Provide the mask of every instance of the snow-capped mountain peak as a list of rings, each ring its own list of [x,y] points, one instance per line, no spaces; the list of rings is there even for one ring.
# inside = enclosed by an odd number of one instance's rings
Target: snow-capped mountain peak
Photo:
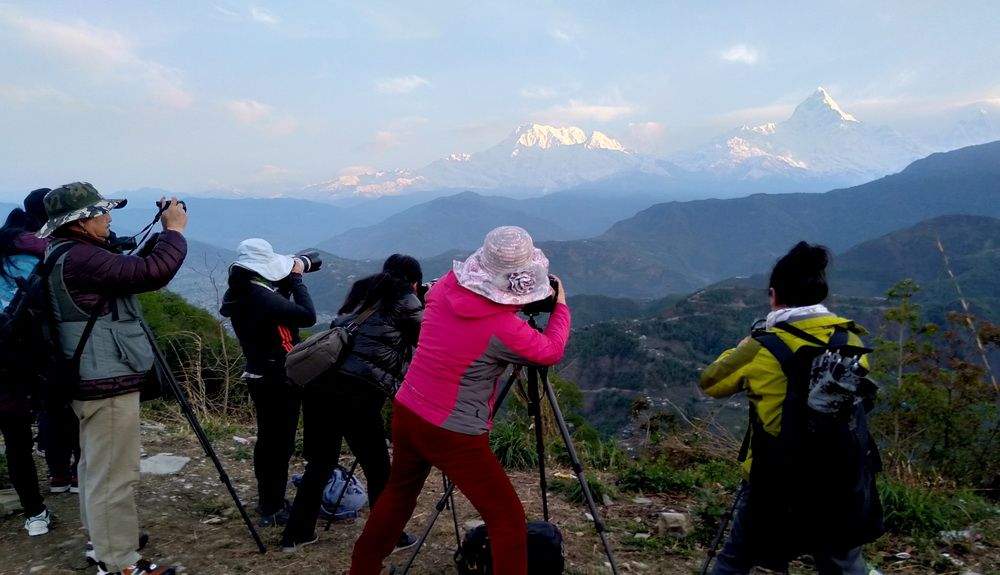
[[[586,146],[589,149],[603,149],[624,152],[626,151],[623,145],[617,140],[599,131],[594,131],[591,136]]]
[[[675,155],[672,160],[689,170],[713,173],[721,177],[751,180],[775,177],[801,179],[835,177],[846,183],[855,183],[901,169],[923,153],[918,145],[887,128],[863,123],[840,107],[827,91],[820,87],[797,106],[789,118],[781,122],[742,127],[700,147]]]
[[[799,124],[822,125],[836,123],[855,123],[860,122],[852,115],[844,111],[823,87],[818,87],[814,93],[796,107],[788,122]]]
[[[587,139],[586,133],[582,129],[575,127],[560,127],[538,124],[527,124],[519,127],[515,133],[517,147],[547,149],[558,146],[577,145],[585,143]]]

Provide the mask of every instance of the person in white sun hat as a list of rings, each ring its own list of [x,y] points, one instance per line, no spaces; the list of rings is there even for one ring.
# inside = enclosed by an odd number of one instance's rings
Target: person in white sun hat
[[[489,431],[492,426],[492,409],[504,372],[510,364],[548,366],[561,361],[570,332],[570,314],[560,280],[548,275],[548,260],[524,229],[507,225],[488,232],[483,246],[434,284],[428,293],[417,349],[394,402],[392,430],[394,450],[389,483],[378,500],[352,555],[351,575],[376,575],[384,559],[392,550],[412,513],[431,466],[441,469],[473,504],[487,525],[492,551],[492,573],[523,575],[527,572],[526,529],[524,508],[499,462],[489,448]],[[517,314],[527,305],[556,295],[545,331],[540,333]]]
[[[277,254],[267,240],[252,238],[239,243],[236,259],[230,268],[228,286],[220,312],[222,316],[229,317],[246,359],[244,376],[255,408],[257,424],[257,440],[254,451],[254,466],[258,487],[258,509],[261,515],[260,525],[264,527],[283,525],[287,519],[289,505],[285,499],[289,460],[293,452],[300,407],[300,396],[287,381],[284,364],[286,355],[299,340],[298,330],[316,324],[316,313],[310,296],[301,275],[314,264],[305,257]]]

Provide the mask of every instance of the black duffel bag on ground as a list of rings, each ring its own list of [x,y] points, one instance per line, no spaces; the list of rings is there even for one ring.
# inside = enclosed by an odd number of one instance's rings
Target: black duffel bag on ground
[[[563,551],[563,538],[558,528],[551,523],[543,521],[532,521],[527,524],[527,541],[528,571],[529,575],[557,575],[563,573],[565,561]],[[465,533],[460,547],[456,552],[454,558],[459,575],[483,575],[492,573],[492,559],[486,525],[481,525]]]

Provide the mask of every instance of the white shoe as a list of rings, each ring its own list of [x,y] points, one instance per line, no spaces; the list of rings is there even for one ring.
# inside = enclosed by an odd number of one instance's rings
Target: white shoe
[[[27,519],[24,526],[27,531],[29,536],[38,536],[43,535],[49,532],[49,527],[52,520],[52,515],[48,509],[44,509],[42,513]]]

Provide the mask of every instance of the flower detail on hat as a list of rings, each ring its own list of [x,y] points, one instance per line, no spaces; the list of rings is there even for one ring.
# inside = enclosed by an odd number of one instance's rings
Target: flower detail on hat
[[[529,271],[519,271],[508,274],[509,290],[516,295],[523,296],[532,292],[535,286],[535,276]]]

